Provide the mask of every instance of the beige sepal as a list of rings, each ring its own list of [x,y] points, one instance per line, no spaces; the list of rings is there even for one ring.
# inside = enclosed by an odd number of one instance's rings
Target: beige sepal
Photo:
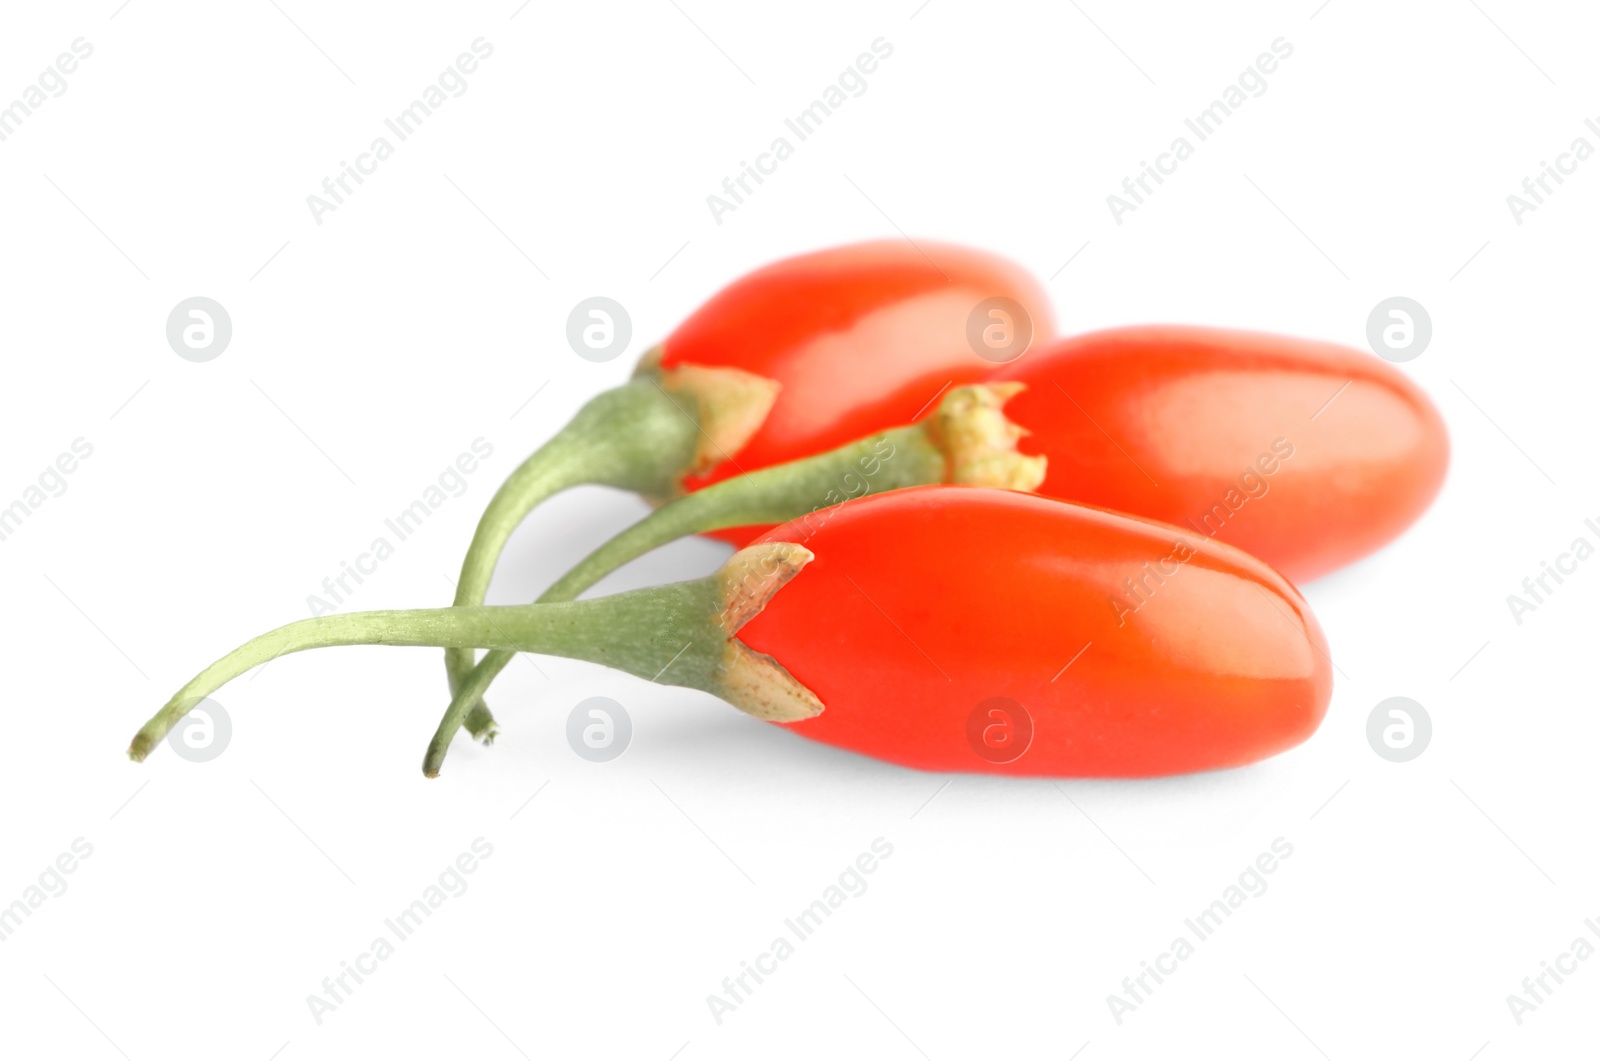
[[[683,364],[664,369],[660,366],[664,350],[658,344],[641,356],[634,375],[653,375],[663,390],[684,404],[684,411],[696,418],[701,432],[691,473],[704,472],[736,456],[765,421],[781,389],[781,384],[775,380],[736,368]]]
[[[773,722],[794,722],[820,715],[825,706],[811,690],[799,682],[773,657],[753,651],[734,636],[744,624],[758,614],[781,588],[814,558],[812,553],[801,545],[785,542],[771,542],[749,546],[733,556],[720,571],[724,605],[719,621],[728,638],[717,695],[754,717]]]
[[[1046,457],[1019,454],[1015,443],[1029,432],[1006,417],[1002,406],[1026,387],[1022,382],[965,385],[950,392],[925,424],[931,437],[950,462],[950,482],[963,485],[982,486],[1031,492],[1041,485],[1046,475]]]

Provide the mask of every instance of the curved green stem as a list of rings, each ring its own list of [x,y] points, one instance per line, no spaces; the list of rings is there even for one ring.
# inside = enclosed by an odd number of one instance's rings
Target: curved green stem
[[[975,386],[953,390],[934,413],[920,423],[867,437],[822,454],[730,478],[669,502],[599,546],[537,599],[542,603],[572,600],[610,572],[656,548],[685,536],[733,527],[786,523],[855,498],[912,486],[952,481],[1032,490],[1044,477],[1043,459],[1017,455],[1014,442],[1021,433],[999,410],[1019,386]],[[425,774],[436,776],[462,719],[514,656],[514,651],[492,650],[458,686],[423,760]]]
[[[496,494],[482,518],[464,562],[455,600],[457,606],[481,605],[500,554],[513,530],[534,506],[556,492],[583,483],[610,485],[662,500],[680,493],[682,476],[720,463],[739,450],[765,420],[780,387],[776,382],[738,369],[685,365],[662,369],[662,348],[655,347],[642,358],[634,381],[591,399],[562,431],[520,466]],[[452,649],[445,662],[453,693],[474,664],[472,649]],[[493,717],[480,701],[465,716],[475,737],[493,738]]]
[[[708,691],[764,718],[789,719],[813,716],[822,706],[775,662],[751,652],[731,635],[811,558],[806,549],[787,543],[772,543],[741,551],[719,572],[705,578],[585,601],[509,606],[383,611],[327,615],[301,620],[256,637],[213,663],[180,689],[136,734],[129,748],[130,757],[141,762],[188,711],[227,682],[279,656],[320,647],[361,644],[398,645],[536,652],[592,661],[656,681]]]
[[[458,607],[481,605],[501,553],[513,531],[534,507],[554,494],[579,484],[602,484],[663,496],[671,493],[682,474],[693,465],[700,443],[700,428],[694,416],[664,390],[657,379],[646,375],[596,397],[584,406],[572,421],[518,467],[494,495],[480,520],[462,566],[453,603]],[[455,694],[476,660],[473,647],[453,647],[445,653],[451,693]],[[477,737],[492,734],[493,720],[486,707],[475,701],[469,728]]]
[[[539,603],[570,601],[616,568],[662,545],[694,534],[731,527],[784,523],[845,500],[907,486],[945,481],[947,460],[927,431],[916,425],[876,435],[818,456],[747,473],[675,499],[601,545],[538,598]],[[452,738],[487,689],[514,657],[514,651],[492,650],[461,681],[453,683],[453,698],[425,753],[424,772],[430,777],[438,774]]]
[[[868,437],[820,455],[763,469],[726,480],[671,501],[602,544],[558,580],[539,599],[543,601],[570,601],[608,574],[633,559],[680,538],[725,528],[785,523],[854,498],[905,487],[945,481],[948,461],[931,437],[921,426],[910,426]]]
[[[424,775],[431,778],[438,776],[459,720],[467,714],[470,706],[479,703],[495,679],[516,655],[514,651],[491,649],[476,663],[454,695],[426,750],[423,765]]]

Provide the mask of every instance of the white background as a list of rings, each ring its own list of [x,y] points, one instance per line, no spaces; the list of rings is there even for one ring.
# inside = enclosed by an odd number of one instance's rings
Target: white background
[[[1329,1],[1325,4],[901,3],[355,4],[102,2],[8,6],[0,36],[0,101],[11,100],[79,36],[95,53],[0,149],[5,387],[0,503],[11,503],[79,436],[95,452],[0,550],[8,670],[0,903],[10,903],[80,836],[94,852],[0,949],[5,1053],[90,1058],[580,1057],[1008,1057],[1545,1058],[1593,1050],[1600,961],[1588,961],[1518,1026],[1505,999],[1600,916],[1594,789],[1596,561],[1517,625],[1505,600],[1600,516],[1593,480],[1595,247],[1600,161],[1590,160],[1519,226],[1505,199],[1600,116],[1595,14],[1577,3]],[[356,608],[443,605],[480,507],[514,464],[717,287],[776,256],[900,232],[993,248],[1047,277],[1064,333],[1144,320],[1219,323],[1363,344],[1368,311],[1392,294],[1420,300],[1434,320],[1433,344],[1403,369],[1432,394],[1451,426],[1453,467],[1434,509],[1381,554],[1307,587],[1341,673],[1326,723],[1301,749],[1244,770],[1142,783],[1020,781],[912,773],[799,740],[704,696],[557,659],[513,663],[491,696],[505,733],[492,750],[458,740],[441,781],[424,781],[419,760],[445,698],[438,651],[346,648],[291,657],[222,690],[235,730],[223,756],[195,765],[161,748],[141,767],[122,757],[134,729],[198,668],[244,638],[287,620],[480,435],[495,454],[349,601]],[[593,488],[547,504],[513,541],[490,600],[528,600],[595,541],[645,511],[637,499]],[[1145,205],[1115,224],[1105,200],[1280,36],[1294,55]],[[338,210],[314,222],[305,200],[480,35],[494,56]],[[720,1026],[705,1002],[878,836],[895,847],[869,883]],[[744,206],[715,223],[705,200],[880,36],[894,55]],[[1295,851],[1247,905],[1119,1026],[1105,1002],[1279,836]],[[469,883],[319,1026],[305,1002],[479,836],[494,846]],[[633,746],[608,765],[584,762],[565,743],[566,713],[591,694],[615,697],[634,718]],[[629,308],[635,341],[624,358],[592,365],[565,345],[568,310],[599,293]],[[163,334],[168,311],[194,294],[227,306],[235,335],[217,361],[181,361]],[[1415,762],[1384,762],[1364,736],[1370,709],[1397,694],[1425,705],[1435,736]],[[727,550],[694,541],[628,569],[610,587],[710,571]]]

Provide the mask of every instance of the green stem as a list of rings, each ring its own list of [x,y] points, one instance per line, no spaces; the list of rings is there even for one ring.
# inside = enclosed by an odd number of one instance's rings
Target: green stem
[[[327,646],[369,644],[535,652],[593,661],[651,680],[708,691],[762,717],[785,719],[809,717],[822,709],[813,696],[770,659],[753,653],[731,636],[811,558],[804,549],[784,542],[742,550],[719,572],[706,578],[583,601],[513,606],[485,606],[326,615],[297,621],[255,638],[213,663],[178,691],[134,736],[128,755],[141,762],[191,708],[232,679],[281,655]]]
[[[870,437],[820,455],[731,478],[671,501],[600,546],[537,599],[541,603],[569,601],[625,563],[678,538],[731,527],[784,523],[851,498],[908,486],[945,481],[948,461],[926,429],[913,425]],[[470,729],[472,705],[479,704],[491,683],[516,655],[513,651],[489,651],[463,679],[452,683],[453,698],[425,754],[424,771],[429,777],[438,775],[451,740],[465,720]]]
[[[642,376],[589,401],[566,426],[517,468],[494,495],[480,520],[462,566],[454,600],[456,606],[467,607],[482,604],[501,553],[513,531],[533,508],[554,494],[580,484],[602,484],[658,496],[670,495],[686,469],[692,466],[701,440],[695,416],[664,390],[655,377]],[[453,696],[473,666],[476,654],[470,646],[448,649],[446,665]],[[479,737],[492,733],[493,720],[486,706],[475,701],[468,729]]]
[[[1043,479],[1043,459],[1017,455],[1014,443],[1021,433],[999,410],[1018,387],[979,385],[952,390],[933,414],[917,424],[870,436],[826,453],[734,477],[669,502],[595,549],[537,599],[540,603],[570,601],[612,571],[654,549],[682,537],[732,527],[786,523],[847,500],[906,487],[951,481],[1032,490]],[[496,649],[486,654],[458,687],[425,756],[424,772],[436,777],[460,722],[516,653]]]
[[[923,427],[911,425],[856,441],[821,455],[763,469],[726,480],[671,501],[599,546],[547,590],[540,601],[570,601],[625,563],[680,538],[725,528],[785,523],[846,500],[895,489],[946,481],[947,459]]]

